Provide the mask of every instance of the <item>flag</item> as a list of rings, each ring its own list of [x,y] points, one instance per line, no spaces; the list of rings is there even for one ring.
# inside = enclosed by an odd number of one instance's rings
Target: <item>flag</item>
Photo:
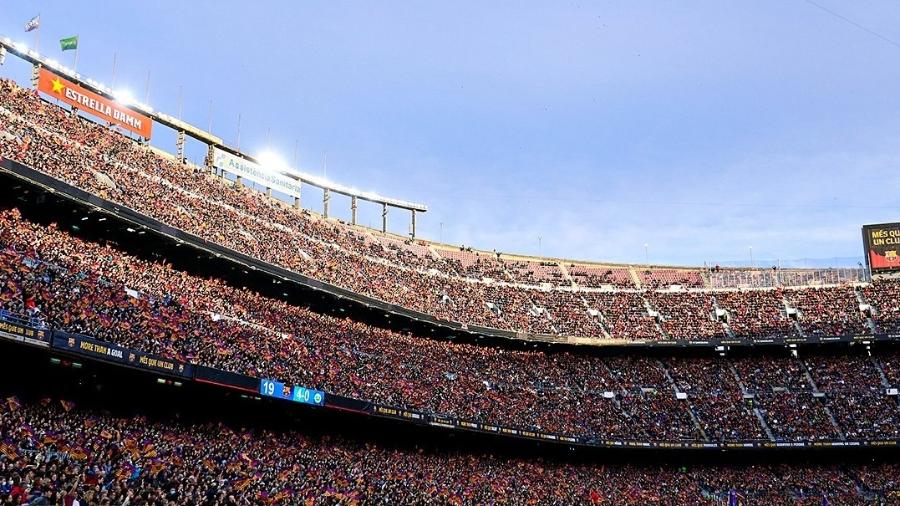
[[[253,479],[248,477],[236,481],[232,483],[233,488],[238,491],[242,491],[249,487],[252,483]]]
[[[17,458],[18,452],[16,448],[12,443],[8,441],[4,441],[0,446],[0,453],[1,453],[11,460]]]
[[[78,45],[78,35],[66,38],[60,39],[61,50],[64,51],[77,49]]]
[[[40,15],[37,15],[29,20],[26,24],[24,28],[25,32],[29,32],[39,28],[40,26]]]
[[[70,401],[62,400],[60,400],[60,403],[64,411],[68,412],[75,407],[75,403]],[[94,424],[96,423],[95,421]]]
[[[15,396],[11,396],[6,399],[6,402],[8,407],[10,411],[15,411],[21,407],[21,403],[17,397]]]
[[[745,504],[744,500],[744,496],[738,493],[734,489],[730,489],[728,496],[728,506],[741,506]]]
[[[70,457],[76,460],[82,461],[88,459],[88,454],[86,450],[82,447],[74,447],[70,449],[69,454]]]

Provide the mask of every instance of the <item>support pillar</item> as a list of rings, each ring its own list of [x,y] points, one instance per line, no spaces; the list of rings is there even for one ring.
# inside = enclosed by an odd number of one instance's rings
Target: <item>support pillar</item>
[[[37,64],[33,65],[31,78],[31,82],[34,89],[38,89],[39,75],[40,69],[42,64]]]
[[[329,209],[330,191],[326,187],[323,191],[323,214],[326,219],[329,215]]]
[[[272,189],[269,187],[267,187],[266,190],[266,195],[269,197],[273,196],[272,195]]]
[[[176,145],[176,154],[179,161],[181,164],[185,159],[185,133],[182,129],[177,132]]]
[[[294,201],[293,206],[295,209],[299,209],[300,207],[300,198],[298,197],[294,197]]]
[[[383,207],[382,212],[382,232],[386,233],[387,229],[387,220],[388,208],[386,203],[383,203],[382,206]]]
[[[236,176],[235,181],[235,185],[239,185],[238,186],[242,184],[242,177],[240,176]]]
[[[213,174],[216,174],[216,170],[214,166],[214,147],[211,143],[208,147],[207,154],[205,158],[205,166],[213,172]]]
[[[416,212],[415,210],[411,210],[411,236],[414,240],[416,236]]]
[[[352,225],[357,225],[357,213],[358,205],[356,196],[351,196],[351,221]]]

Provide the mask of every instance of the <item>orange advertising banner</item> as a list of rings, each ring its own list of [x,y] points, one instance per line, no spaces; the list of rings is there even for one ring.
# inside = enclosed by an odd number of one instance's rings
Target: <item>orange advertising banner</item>
[[[38,90],[81,110],[92,114],[104,120],[137,134],[143,138],[147,139],[151,138],[152,123],[151,119],[109,99],[86,89],[42,67],[39,74]]]

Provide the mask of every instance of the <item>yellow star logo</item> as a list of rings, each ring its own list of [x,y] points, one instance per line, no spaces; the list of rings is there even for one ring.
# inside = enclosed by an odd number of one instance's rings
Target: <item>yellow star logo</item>
[[[56,78],[51,82],[52,86],[52,92],[55,93],[62,93],[64,86],[62,82],[61,82],[59,78]]]

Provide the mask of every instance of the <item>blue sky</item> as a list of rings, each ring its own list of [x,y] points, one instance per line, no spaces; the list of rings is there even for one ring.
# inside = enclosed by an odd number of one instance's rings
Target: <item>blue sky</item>
[[[142,100],[149,71],[151,106],[177,115],[181,94],[184,119],[205,128],[211,117],[213,132],[235,145],[241,114],[241,147],[254,155],[269,147],[292,161],[296,142],[300,170],[321,175],[327,153],[327,176],[336,182],[430,205],[419,221],[419,236],[502,251],[627,262],[650,262],[686,264],[749,259],[750,246],[756,259],[860,258],[860,224],[900,220],[900,48],[805,1],[503,2],[209,2],[58,2],[34,0],[4,3],[0,32],[31,44],[35,37],[22,31],[28,18],[41,13],[41,52],[65,62],[72,57],[59,51],[58,38],[79,34],[79,72],[111,84],[114,53],[118,63],[114,88],[127,88]],[[815,1],[888,39],[900,41],[900,3]],[[0,74],[24,79],[29,69],[9,58]],[[175,135],[158,128],[153,143],[172,150]],[[379,225],[380,209],[362,207],[360,222]],[[391,230],[407,232],[408,216],[394,211]],[[349,216],[349,203],[334,197],[331,208],[341,217]],[[313,209],[321,209],[320,195],[311,192],[303,197]],[[189,150],[193,159],[202,159],[201,145]]]

